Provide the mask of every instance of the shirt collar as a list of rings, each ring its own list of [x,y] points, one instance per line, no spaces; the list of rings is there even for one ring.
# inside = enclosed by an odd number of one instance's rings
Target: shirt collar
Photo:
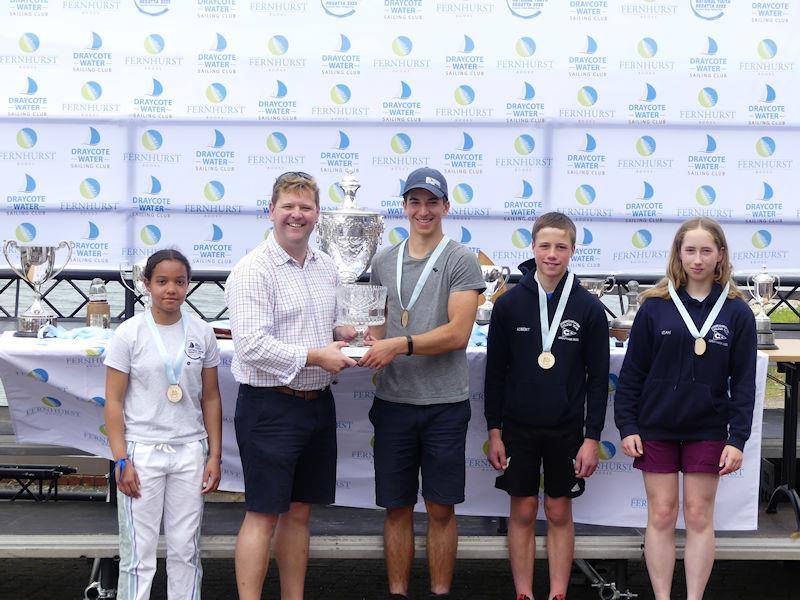
[[[274,234],[270,234],[265,244],[264,252],[268,259],[272,261],[274,265],[278,266],[288,263],[300,264],[282,248],[275,238]],[[309,245],[306,254],[306,261],[312,260],[316,260],[317,256],[317,252]]]

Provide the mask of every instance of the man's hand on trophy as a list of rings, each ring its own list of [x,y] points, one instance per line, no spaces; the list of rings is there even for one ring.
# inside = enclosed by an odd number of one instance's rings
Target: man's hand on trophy
[[[346,368],[352,367],[357,365],[356,361],[346,356],[341,352],[341,348],[347,345],[345,341],[336,341],[322,348],[309,349],[307,357],[307,366],[318,366],[331,373],[336,374]]]
[[[396,337],[387,339],[375,340],[365,338],[365,345],[371,346],[366,355],[358,362],[359,366],[372,369],[381,369],[390,363],[398,354],[405,354],[407,347],[407,340],[403,337]]]
[[[334,339],[344,341],[349,343],[356,337],[357,333],[356,328],[351,325],[342,325],[334,328]]]

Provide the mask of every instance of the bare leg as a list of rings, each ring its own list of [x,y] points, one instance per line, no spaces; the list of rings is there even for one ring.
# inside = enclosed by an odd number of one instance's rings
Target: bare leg
[[[533,578],[535,551],[535,523],[538,510],[538,496],[511,496],[511,506],[508,528],[508,541],[510,565],[517,595],[523,594],[533,599]]]
[[[291,502],[289,511],[280,515],[276,529],[275,542],[275,555],[278,566],[280,579],[282,600],[303,600],[304,586],[309,550],[309,522],[311,507],[309,503]]]
[[[449,593],[454,573],[458,541],[457,524],[453,505],[445,505],[425,500],[428,517],[427,550],[431,587],[431,591],[436,594],[444,594]]]
[[[687,590],[687,600],[701,600],[713,567],[715,548],[715,536],[713,524],[714,503],[719,479],[718,474],[698,473],[686,473],[684,477],[684,517],[686,524],[686,541],[684,562]]]
[[[678,473],[661,473],[643,472],[648,504],[648,521],[645,536],[645,558],[654,594],[656,600],[670,600],[675,561],[675,528],[678,511]]]
[[[260,600],[264,581],[267,571],[269,559],[269,546],[278,518],[277,514],[256,513],[247,511],[237,538],[235,550],[235,567],[239,600]]]
[[[407,595],[411,569],[414,553],[413,512],[413,506],[387,509],[384,524],[384,552],[387,570],[387,574],[390,593]]]
[[[552,598],[559,594],[566,595],[574,552],[574,526],[571,508],[571,499],[566,497],[552,498],[545,496],[545,510],[548,526],[547,545],[550,581],[550,588],[549,597]]]

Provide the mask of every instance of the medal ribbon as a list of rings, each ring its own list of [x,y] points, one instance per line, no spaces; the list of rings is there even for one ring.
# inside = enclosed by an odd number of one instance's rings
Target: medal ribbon
[[[547,294],[538,279],[538,273],[533,276],[538,285],[541,336],[542,340],[542,352],[550,352],[553,345],[560,321],[563,314],[573,286],[574,278],[574,274],[570,271],[567,276],[567,278],[554,314],[552,323],[548,323]]]
[[[401,243],[398,252],[396,264],[396,281],[398,298],[402,311],[410,311],[418,299],[423,288],[428,279],[436,261],[442,253],[449,240],[448,236],[444,236],[432,253],[428,259],[418,280],[412,293],[408,306],[404,306],[402,302],[401,290],[403,258],[405,247],[407,242],[407,238]]]
[[[159,353],[164,364],[166,376],[169,383],[177,386],[180,382],[183,364],[183,359],[182,357],[186,343],[187,330],[185,318],[181,317],[181,321],[183,333],[183,341],[179,348],[173,365],[168,356],[167,351],[150,310],[148,308],[145,312],[145,317]]]
[[[700,330],[698,330],[687,310],[676,291],[672,281],[668,281],[668,291],[690,334],[696,339],[704,338],[714,323],[728,295],[730,284],[727,283],[715,303]]]

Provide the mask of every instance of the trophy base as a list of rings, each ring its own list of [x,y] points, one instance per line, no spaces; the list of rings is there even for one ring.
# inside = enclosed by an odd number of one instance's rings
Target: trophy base
[[[369,351],[370,347],[368,346],[345,346],[341,348],[341,352],[346,356],[355,360],[360,360]]]
[[[37,337],[39,331],[43,326],[50,325],[56,325],[57,319],[56,315],[22,315],[18,317],[17,330],[14,335],[18,337]]]
[[[757,334],[757,348],[761,350],[770,350],[779,349],[775,342],[774,334],[772,331],[766,332],[759,331]]]
[[[477,310],[475,322],[479,325],[486,325],[490,323],[493,306],[485,307],[482,304]]]

